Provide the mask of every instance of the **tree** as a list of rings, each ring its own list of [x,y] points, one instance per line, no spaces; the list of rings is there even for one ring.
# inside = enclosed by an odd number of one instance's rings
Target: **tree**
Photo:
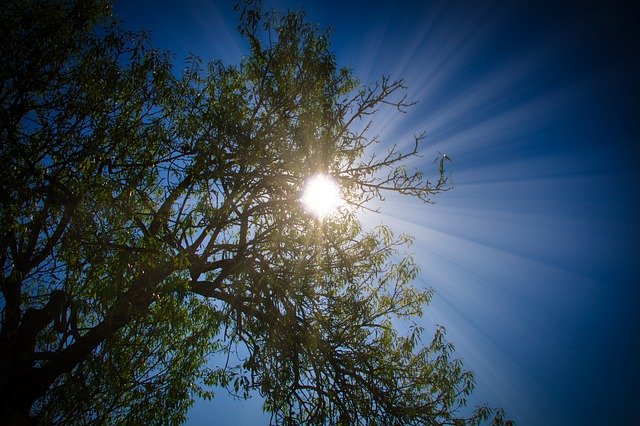
[[[363,231],[356,214],[386,192],[402,193],[426,201],[449,186],[442,166],[432,181],[404,166],[425,136],[418,134],[405,151],[395,146],[381,155],[377,138],[369,138],[366,123],[382,104],[402,110],[411,105],[402,95],[404,83],[386,78],[371,86],[360,86],[348,69],[338,69],[326,33],[305,22],[303,13],[265,13],[253,1],[238,3],[239,29],[251,52],[237,67],[191,58],[181,76],[174,75],[169,54],[152,48],[146,35],[127,32],[111,15],[109,2],[101,0],[10,0],[1,11],[1,129],[2,329],[0,333],[0,398],[2,423],[172,423],[182,421],[194,397],[210,398],[219,386],[243,397],[259,391],[274,422],[290,424],[443,424],[476,423],[492,416],[497,425],[504,422],[502,411],[480,406],[467,420],[457,414],[473,387],[473,377],[454,356],[441,328],[427,345],[420,343],[424,331],[414,324],[406,335],[395,329],[399,321],[420,315],[431,294],[410,285],[418,270],[403,250],[410,237],[396,237],[385,227]],[[328,174],[339,183],[346,206],[330,218],[313,218],[300,204],[300,187],[314,173]],[[207,366],[208,355],[237,353],[224,367]]]

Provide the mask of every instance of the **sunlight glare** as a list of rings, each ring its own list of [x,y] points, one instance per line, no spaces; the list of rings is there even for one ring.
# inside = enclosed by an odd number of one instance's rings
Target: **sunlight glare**
[[[339,186],[330,176],[323,174],[318,174],[309,178],[306,182],[301,199],[306,210],[318,218],[324,218],[335,212],[342,203]]]

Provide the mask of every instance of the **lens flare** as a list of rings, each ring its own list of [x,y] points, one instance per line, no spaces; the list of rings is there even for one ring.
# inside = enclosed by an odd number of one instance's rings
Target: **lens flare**
[[[318,174],[309,178],[304,185],[301,201],[305,209],[310,213],[319,218],[324,218],[336,212],[342,203],[342,198],[340,194],[340,189],[336,182],[329,176],[324,174]]]

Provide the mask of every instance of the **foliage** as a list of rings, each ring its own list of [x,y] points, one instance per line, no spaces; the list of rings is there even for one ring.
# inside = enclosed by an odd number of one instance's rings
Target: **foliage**
[[[391,190],[425,200],[449,186],[442,167],[432,183],[419,172],[406,169],[405,160],[417,153],[421,134],[403,151],[395,146],[381,156],[378,140],[367,136],[367,121],[382,104],[402,110],[412,104],[400,95],[404,83],[386,78],[371,86],[360,86],[348,69],[339,69],[330,48],[329,34],[305,22],[303,13],[265,13],[252,2],[239,3],[240,30],[251,50],[237,67],[192,59],[180,77],[174,74],[169,54],[152,49],[146,36],[125,31],[110,15],[110,4],[101,0],[11,0],[2,10],[1,81],[1,249],[3,310],[0,357],[0,397],[3,423],[33,420],[42,423],[108,423],[161,424],[182,422],[195,396],[210,398],[220,385],[243,397],[258,390],[275,424],[441,424],[476,423],[493,415],[496,425],[504,422],[502,412],[480,407],[469,420],[456,414],[473,388],[473,378],[452,355],[453,348],[439,328],[430,343],[422,345],[423,330],[413,324],[407,335],[396,330],[398,324],[421,314],[432,293],[411,286],[418,269],[403,251],[410,238],[395,238],[387,227],[363,231],[356,215],[373,199]],[[327,219],[312,219],[299,204],[300,188],[307,177],[321,171],[339,182],[348,207]],[[210,354],[242,353],[240,362],[217,366],[206,364]]]

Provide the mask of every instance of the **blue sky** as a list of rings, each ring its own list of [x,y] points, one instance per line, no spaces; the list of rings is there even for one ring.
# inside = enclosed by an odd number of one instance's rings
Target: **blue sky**
[[[437,198],[438,204],[428,207],[406,198],[387,199],[379,216],[366,216],[365,221],[383,222],[417,237],[412,250],[422,269],[417,285],[434,287],[436,294],[423,321],[444,325],[466,367],[476,372],[477,388],[472,402],[503,406],[518,425],[628,424],[640,404],[639,367],[640,316],[636,313],[640,295],[640,231],[638,226],[640,138],[640,36],[640,11],[625,2],[553,2],[301,1],[266,1],[266,6],[282,10],[304,7],[310,21],[333,28],[333,47],[340,64],[351,67],[364,84],[385,74],[406,79],[409,97],[420,102],[406,115],[382,114],[373,125],[387,142],[410,141],[412,133],[428,132],[423,158],[412,164],[429,169],[438,150],[452,156],[453,190]],[[171,2],[143,1],[118,3],[115,10],[129,28],[151,30],[154,45],[174,51],[177,67],[189,53],[236,64],[247,48],[235,31],[236,18],[230,1],[195,0]],[[258,399],[237,403],[221,395],[208,404],[198,403],[190,413],[189,425],[265,424]]]

